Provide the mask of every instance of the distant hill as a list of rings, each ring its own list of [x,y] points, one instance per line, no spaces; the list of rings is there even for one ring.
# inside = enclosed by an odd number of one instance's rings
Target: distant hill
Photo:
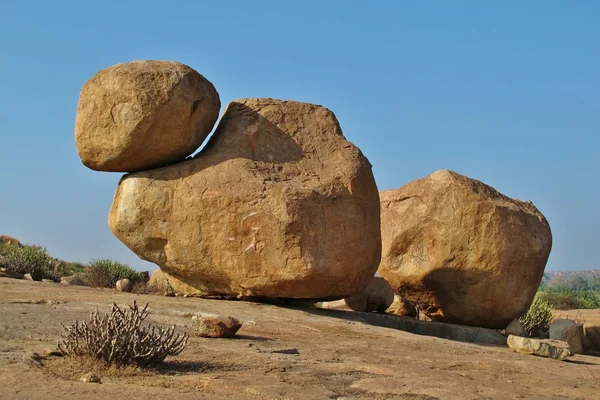
[[[541,288],[552,289],[583,290],[600,291],[600,269],[588,269],[590,270],[576,271],[545,271],[541,284]]]

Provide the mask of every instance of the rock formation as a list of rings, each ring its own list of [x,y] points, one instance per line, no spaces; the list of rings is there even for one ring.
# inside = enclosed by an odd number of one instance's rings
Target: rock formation
[[[77,150],[82,161],[89,168],[100,171],[131,172],[158,167],[182,160],[196,150],[210,133],[218,117],[220,106],[219,96],[213,85],[196,71],[180,63],[164,61],[136,61],[120,64],[101,70],[85,83],[81,91],[77,112],[75,134]]]
[[[384,313],[391,306],[394,301],[394,293],[392,288],[382,277],[373,277],[367,287],[362,291],[348,298],[344,299],[347,306],[354,311],[367,312],[375,312]]]
[[[305,103],[267,99],[244,99],[229,103],[211,141],[203,151],[193,159],[163,168],[126,175],[119,184],[110,214],[109,225],[114,234],[140,257],[157,264],[171,277],[197,290],[193,294],[326,299],[347,297],[364,289],[374,274],[380,259],[379,198],[369,162],[358,149],[345,139],[333,113],[323,107]]]
[[[548,222],[532,203],[508,198],[481,182],[450,171],[438,171],[422,179],[414,181],[396,190],[380,192],[381,202],[382,257],[379,274],[386,279],[400,296],[418,305],[424,314],[453,323],[503,329],[514,319],[527,310],[539,286],[550,251],[552,239]]]
[[[4,235],[0,234],[0,249],[4,246],[10,245],[19,247],[23,247],[23,246],[18,240],[13,237],[6,235]]]

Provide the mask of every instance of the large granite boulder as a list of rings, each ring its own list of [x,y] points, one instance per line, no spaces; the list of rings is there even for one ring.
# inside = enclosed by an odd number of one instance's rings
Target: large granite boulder
[[[386,279],[400,296],[418,305],[424,314],[436,319],[453,323],[501,329],[527,310],[539,286],[550,251],[552,239],[548,222],[532,203],[508,198],[484,183],[447,170],[442,170],[397,189],[380,192],[381,203],[382,257],[379,274]]]
[[[218,117],[220,106],[219,96],[213,85],[196,71],[181,63],[166,61],[135,61],[115,65],[97,72],[81,89],[76,118],[75,135],[77,150],[82,161],[89,168],[100,171],[129,172],[153,168],[180,161],[197,150],[211,131]]]
[[[333,113],[323,107],[305,103],[267,99],[241,99],[228,104],[216,131],[204,150],[194,159],[163,168],[126,175],[118,185],[109,218],[111,231],[141,258],[158,264],[172,282],[194,288],[199,295],[325,299],[345,298],[363,290],[376,272],[381,253],[379,210],[379,196],[369,163],[360,150],[345,139]]]

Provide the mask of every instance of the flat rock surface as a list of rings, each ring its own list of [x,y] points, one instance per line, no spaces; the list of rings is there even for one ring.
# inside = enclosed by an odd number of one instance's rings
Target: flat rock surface
[[[595,399],[600,391],[600,358],[577,355],[564,362],[518,354],[505,347],[483,346],[412,334],[398,330],[370,325],[354,313],[285,308],[257,303],[148,295],[74,286],[48,285],[38,282],[0,278],[0,399],[78,399],[133,398],[156,399],[337,399],[549,399],[562,398]],[[180,332],[191,328],[191,316],[198,313],[215,313],[239,317],[246,322],[233,340],[219,340],[191,337],[185,350],[178,357],[168,358],[162,367],[153,371],[133,369],[104,371],[68,358],[42,357],[40,363],[25,363],[23,357],[33,353],[44,354],[59,338],[60,322],[67,324],[86,318],[92,310],[109,311],[113,300],[120,305],[132,304],[134,298],[140,303],[150,302],[150,323],[176,326]],[[78,380],[85,373],[98,374],[103,384],[89,385]]]

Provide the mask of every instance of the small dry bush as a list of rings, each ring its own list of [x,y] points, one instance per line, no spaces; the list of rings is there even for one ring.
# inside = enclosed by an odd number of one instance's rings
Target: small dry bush
[[[58,347],[63,354],[71,356],[90,356],[103,361],[107,365],[123,366],[134,365],[145,367],[159,364],[168,356],[174,356],[179,354],[187,344],[188,334],[175,334],[174,327],[167,328],[152,326],[142,327],[142,321],[148,317],[148,302],[141,310],[135,301],[133,305],[129,310],[122,310],[114,303],[110,314],[99,315],[98,309],[91,313],[89,321],[80,323],[77,320],[73,326],[64,326],[63,339],[59,342]]]

